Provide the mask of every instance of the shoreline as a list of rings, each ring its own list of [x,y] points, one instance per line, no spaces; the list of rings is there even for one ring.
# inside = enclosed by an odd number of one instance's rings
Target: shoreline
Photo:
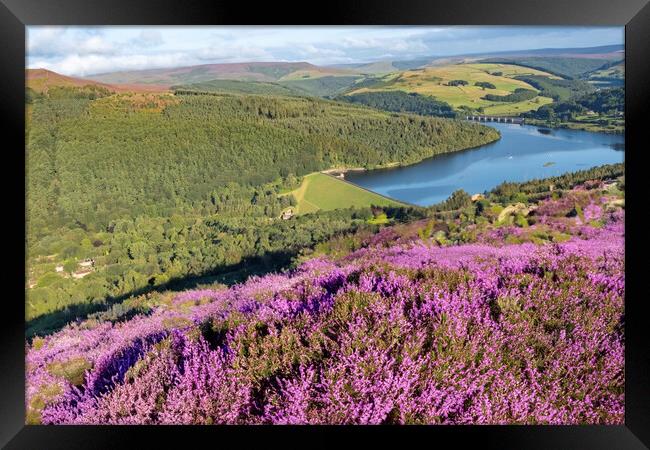
[[[592,129],[588,128],[588,124],[577,122],[563,122],[555,124],[550,123],[546,121],[535,119],[527,119],[528,122],[527,125],[538,127],[542,127],[552,129],[566,129],[580,131],[585,131],[589,132],[598,133],[620,135],[625,135],[625,128],[621,129],[613,130],[604,129],[600,128],[596,129]]]
[[[422,206],[403,200],[387,196],[357,184],[353,181],[346,179],[345,174],[349,172],[351,173],[374,172],[386,172],[398,169],[405,169],[439,157],[443,155],[452,155],[456,153],[486,148],[493,144],[498,143],[503,137],[502,133],[497,129],[499,134],[498,138],[482,144],[451,151],[439,153],[429,157],[424,158],[419,161],[409,164],[391,163],[387,165],[379,166],[372,168],[331,168],[320,172],[351,184],[355,186],[385,197],[394,201],[411,205],[422,208],[427,208],[433,205]],[[595,131],[582,129],[578,129],[567,127],[545,127],[544,125],[527,123],[525,126],[536,128],[541,128],[566,129],[570,131],[596,133]],[[619,136],[624,135],[621,133],[600,131],[601,135]],[[551,167],[556,165],[555,161],[547,161],[542,167]],[[483,192],[469,193],[472,197],[485,193]],[[491,126],[487,124],[484,126]],[[619,149],[612,147],[616,150]]]
[[[378,170],[387,170],[407,167],[419,164],[427,160],[443,155],[477,149],[484,146],[492,144],[500,140],[502,136],[499,130],[493,127],[489,127],[497,131],[498,135],[496,139],[476,145],[443,152],[429,156],[408,164],[403,164],[399,162],[393,162],[371,168],[359,167],[345,167],[331,168],[319,171],[318,172],[346,181],[344,175],[349,172],[364,172]],[[490,125],[483,125],[488,127]],[[340,177],[336,175],[341,175]]]

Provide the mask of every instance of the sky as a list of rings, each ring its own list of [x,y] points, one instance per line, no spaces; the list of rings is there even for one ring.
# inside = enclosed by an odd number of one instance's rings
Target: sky
[[[537,27],[523,26],[427,27],[415,26],[393,27],[313,26],[271,27],[214,26],[170,27],[158,26],[134,27],[29,26],[27,30],[27,68],[46,68],[69,76],[83,76],[108,72],[185,66],[216,63],[260,61],[305,61],[318,65],[357,63],[385,60],[397,60],[499,51],[547,48],[588,47],[624,43],[624,27]]]

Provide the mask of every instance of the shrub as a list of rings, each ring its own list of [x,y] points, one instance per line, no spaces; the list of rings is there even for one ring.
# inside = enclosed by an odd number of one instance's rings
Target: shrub
[[[489,82],[482,82],[480,81],[473,83],[477,86],[481,87],[485,89],[496,89],[496,86],[493,84]]]

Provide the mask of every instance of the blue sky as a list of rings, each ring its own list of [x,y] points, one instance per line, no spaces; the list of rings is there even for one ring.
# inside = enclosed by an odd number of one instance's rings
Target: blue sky
[[[103,72],[184,66],[202,64],[253,61],[305,61],[321,65],[405,59],[497,51],[544,48],[585,47],[624,43],[624,27],[393,27],[306,27],[196,27],[57,27],[29,26],[27,32],[27,67],[48,69],[67,75],[83,76]]]

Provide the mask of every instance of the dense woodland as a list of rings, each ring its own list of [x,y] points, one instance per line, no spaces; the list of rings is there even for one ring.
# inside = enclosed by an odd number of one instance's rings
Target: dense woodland
[[[601,166],[585,170],[564,174],[559,176],[542,179],[535,179],[519,183],[511,182],[505,182],[499,185],[492,190],[489,195],[490,200],[504,204],[515,201],[527,201],[529,197],[534,197],[538,195],[546,196],[553,190],[568,190],[580,184],[593,180],[610,180],[617,179],[625,176],[624,163]],[[624,189],[624,180],[619,183],[619,188]]]
[[[522,88],[517,88],[512,93],[505,95],[487,94],[482,98],[489,101],[506,102],[520,102],[524,101],[529,100],[537,96],[537,92],[533,90]]]
[[[594,87],[585,81],[581,80],[553,79],[545,76],[537,75],[527,75],[515,77],[517,79],[526,82],[540,91],[540,95],[551,98],[555,101],[564,101],[576,96],[579,96],[588,93],[594,92]]]
[[[396,161],[409,164],[436,154],[486,143],[499,137],[496,131],[487,127],[445,119],[385,113],[376,110],[310,98],[210,94],[190,95],[116,94],[90,88],[51,89],[47,95],[31,96],[27,154],[27,180],[29,289],[27,307],[30,332],[43,332],[115,299],[198,276],[225,274],[241,269],[242,261],[252,270],[274,270],[286,264],[298,250],[365,223],[372,213],[368,210],[342,210],[283,221],[278,216],[292,201],[291,197],[277,195],[297,186],[302,175],[335,166],[373,167]],[[81,279],[73,279],[79,260],[93,258],[95,270]],[[53,271],[56,265],[63,265],[63,273]]]
[[[387,111],[398,112],[405,112],[428,116],[455,118],[457,114],[449,104],[445,102],[437,100],[432,97],[414,93],[408,93],[401,91],[372,91],[336,97],[336,100],[369,106],[375,108]]]
[[[567,100],[544,105],[537,110],[521,114],[525,117],[550,121],[557,120],[569,121],[590,111],[602,116],[622,116],[624,113],[624,101],[625,97],[623,88],[614,88],[610,89],[603,89],[567,99]]]

